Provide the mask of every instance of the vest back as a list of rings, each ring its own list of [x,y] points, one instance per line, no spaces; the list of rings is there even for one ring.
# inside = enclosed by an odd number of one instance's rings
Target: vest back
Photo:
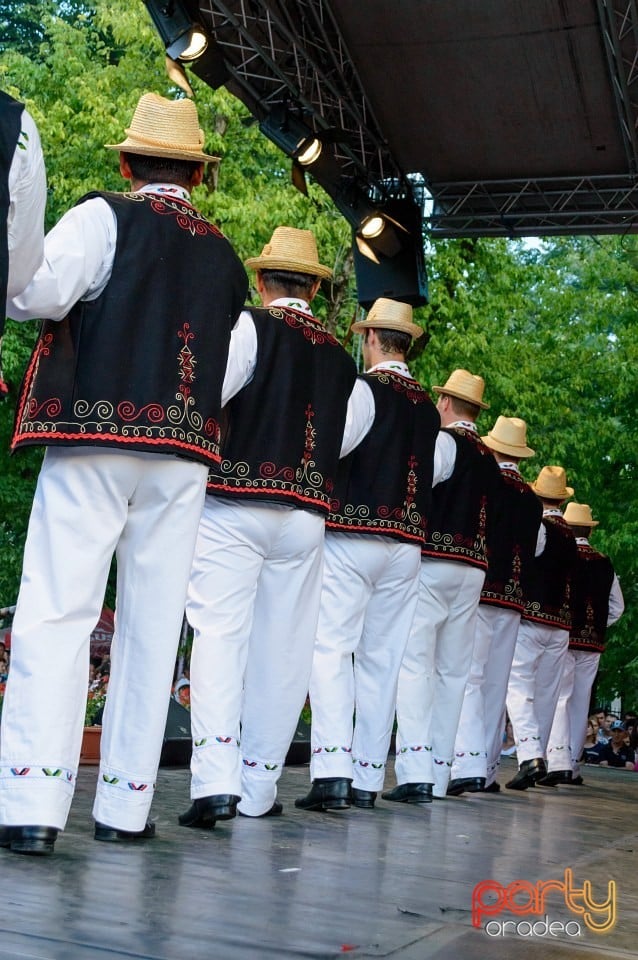
[[[179,455],[208,464],[219,459],[221,392],[231,333],[247,292],[247,275],[230,244],[215,227],[186,202],[164,196],[145,194],[89,194],[84,199],[100,195],[112,208],[117,221],[117,242],[111,277],[102,294],[94,301],[79,301],[61,322],[45,321],[27,369],[18,402],[12,449],[31,444],[106,446]]]
[[[372,391],[375,401],[375,420],[367,436],[340,465],[327,526],[332,531],[389,536],[419,545],[424,542],[426,524],[431,504],[434,448],[440,425],[439,414],[423,387],[415,381],[393,371],[381,369],[362,376]]]
[[[356,367],[351,357],[318,319],[293,309],[275,306],[268,308],[250,308],[257,333],[258,349],[257,362],[253,378],[227,405],[227,423],[221,463],[209,471],[207,492],[213,495],[280,502],[294,507],[327,513],[334,486],[346,417],[348,400],[356,378]]]
[[[570,649],[578,649],[602,653],[605,648],[605,640],[609,610],[609,598],[614,576],[613,566],[610,559],[587,544],[577,545],[578,559],[571,585],[570,602],[572,621],[569,644]]]
[[[545,548],[542,554],[531,561],[525,596],[525,607],[522,615],[524,619],[569,630],[571,626],[570,599],[570,588],[577,561],[577,545],[573,534],[567,523],[558,515],[548,515],[543,517],[547,537]]]
[[[490,525],[488,548],[488,566],[480,602],[522,611],[524,607],[524,592],[530,563],[534,556],[539,529],[542,517],[542,506],[538,498],[517,472],[500,469],[501,485],[499,493],[499,510]]]
[[[499,469],[492,454],[475,432],[461,427],[445,429],[453,438],[457,447],[455,464],[452,475],[446,480],[436,485],[433,490],[431,515],[425,544],[421,553],[426,557],[464,562],[482,569],[487,568],[487,547],[488,517],[498,505],[495,498],[500,485]]]

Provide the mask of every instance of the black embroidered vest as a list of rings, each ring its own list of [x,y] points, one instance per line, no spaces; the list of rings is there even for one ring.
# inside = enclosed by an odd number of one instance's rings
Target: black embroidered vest
[[[318,319],[290,308],[274,306],[268,308],[249,308],[257,333],[258,347],[257,362],[253,378],[231,401],[226,408],[227,424],[221,463],[209,471],[207,492],[213,495],[280,502],[293,507],[327,513],[333,490],[345,424],[348,400],[356,378],[356,367],[351,357]]]
[[[530,562],[529,573],[525,595],[525,606],[522,619],[569,630],[571,625],[570,602],[570,583],[575,570],[577,558],[577,546],[573,533],[568,525],[560,516],[551,514],[543,517],[547,537],[544,552]]]
[[[79,301],[62,322],[45,321],[31,357],[19,397],[12,448],[41,443],[49,445],[94,445],[178,455],[208,464],[219,459],[221,392],[232,328],[246,299],[247,279],[242,264],[224,236],[188,203],[172,197],[140,194],[89,194],[84,200],[100,195],[112,208],[117,220],[117,242],[111,278],[102,294],[94,301]]]
[[[8,253],[8,233],[7,220],[10,201],[8,179],[20,132],[23,106],[5,93],[0,90],[0,305],[0,337],[2,337],[5,323],[5,306],[7,290],[9,258]]]
[[[572,622],[569,643],[569,648],[601,653],[605,650],[605,640],[609,610],[609,597],[614,578],[614,570],[610,559],[587,544],[577,545],[578,559],[575,572],[571,582],[570,603]]]
[[[341,461],[327,526],[331,531],[383,535],[420,545],[424,540],[425,528],[431,505],[434,448],[441,418],[426,391],[415,381],[391,370],[382,369],[363,376],[373,393],[375,401],[375,419],[369,433],[348,457]]]
[[[456,459],[452,475],[433,489],[432,508],[425,545],[422,550],[423,557],[428,557],[463,562],[483,569],[487,567],[487,538],[489,515],[496,507],[495,495],[500,485],[499,470],[491,451],[486,447],[475,432],[457,426],[444,430],[454,438],[456,445]]]
[[[519,611],[524,610],[524,590],[530,562],[534,556],[542,514],[542,506],[538,498],[517,472],[500,468],[501,484],[498,495],[499,509],[490,524],[488,547],[488,566],[480,602],[486,604],[509,608]]]

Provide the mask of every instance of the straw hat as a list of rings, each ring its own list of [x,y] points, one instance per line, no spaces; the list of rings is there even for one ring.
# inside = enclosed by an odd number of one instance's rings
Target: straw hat
[[[439,394],[444,394],[452,396],[478,406],[483,409],[488,409],[490,405],[482,400],[485,383],[481,376],[472,374],[468,371],[463,369],[456,369],[449,377],[444,386],[433,386],[433,390]]]
[[[423,335],[423,329],[412,321],[413,310],[409,304],[386,298],[379,298],[374,303],[365,319],[352,324],[351,330],[356,333],[362,333],[368,328],[373,327],[379,329],[393,330],[405,333],[415,339]]]
[[[526,445],[526,422],[520,418],[499,416],[493,427],[486,436],[481,438],[486,446],[500,453],[521,458],[526,458],[534,455],[535,451]]]
[[[576,526],[586,526],[593,527],[598,525],[599,521],[593,520],[591,509],[589,505],[571,502],[566,507],[564,513],[564,519],[569,525]]]
[[[331,269],[319,263],[315,238],[312,231],[283,226],[275,228],[270,241],[264,246],[260,256],[247,259],[245,265],[257,270],[266,269],[278,269],[301,273],[325,279],[329,278],[333,275]]]
[[[573,496],[574,489],[566,485],[566,473],[563,467],[559,466],[545,466],[541,470],[536,480],[530,484],[531,489],[539,496],[546,499],[563,500]]]
[[[135,154],[195,161],[216,161],[220,158],[203,153],[204,135],[199,126],[197,111],[193,101],[186,99],[170,100],[153,93],[147,93],[140,97],[133,116],[130,127],[125,130],[127,137],[123,142],[116,144],[106,144],[107,148]]]

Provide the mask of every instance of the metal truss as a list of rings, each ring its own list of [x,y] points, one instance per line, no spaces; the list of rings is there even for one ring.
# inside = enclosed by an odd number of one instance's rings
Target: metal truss
[[[598,11],[613,91],[630,172],[638,174],[638,141],[636,129],[638,122],[638,11],[635,0],[597,0]]]
[[[199,0],[200,13],[219,45],[232,76],[231,86],[259,120],[277,106],[291,104],[300,109],[317,132],[332,128],[343,130],[346,135],[336,148],[337,156],[342,162],[344,174],[351,174],[373,184],[404,180],[403,174],[386,146],[327,0]]]
[[[432,213],[426,220],[433,234],[442,237],[490,236],[530,236],[593,233],[622,233],[638,231],[638,177],[629,175],[542,179],[516,179],[502,181],[439,183],[428,185],[433,198]]]

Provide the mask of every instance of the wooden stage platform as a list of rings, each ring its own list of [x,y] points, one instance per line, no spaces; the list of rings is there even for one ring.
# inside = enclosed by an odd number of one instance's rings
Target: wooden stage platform
[[[238,818],[207,832],[179,827],[176,817],[189,806],[187,768],[161,768],[153,811],[158,838],[131,846],[94,842],[91,806],[97,767],[82,767],[68,828],[58,839],[53,858],[30,858],[0,850],[0,960],[129,960],[295,960],[299,958],[391,958],[397,960],[582,960],[635,958],[638,954],[638,773],[585,767],[586,786],[452,797],[423,808],[378,801],[375,810],[352,809],[334,815],[297,811],[292,801],[309,788],[308,766],[286,767],[279,787],[285,815],[261,820]],[[541,880],[565,881],[565,869],[572,869],[574,888],[591,882],[591,899],[602,904],[612,880],[616,883],[616,923],[608,933],[592,933],[580,914],[568,908],[560,891],[547,894],[543,916],[515,915],[507,909],[472,926],[473,889],[483,881],[494,880],[505,893],[513,881],[524,880],[533,886],[518,898],[522,904]],[[499,779],[504,782],[516,768],[513,760],[506,759]],[[482,903],[495,903],[498,887],[481,893]],[[544,921],[530,937],[530,923]]]

